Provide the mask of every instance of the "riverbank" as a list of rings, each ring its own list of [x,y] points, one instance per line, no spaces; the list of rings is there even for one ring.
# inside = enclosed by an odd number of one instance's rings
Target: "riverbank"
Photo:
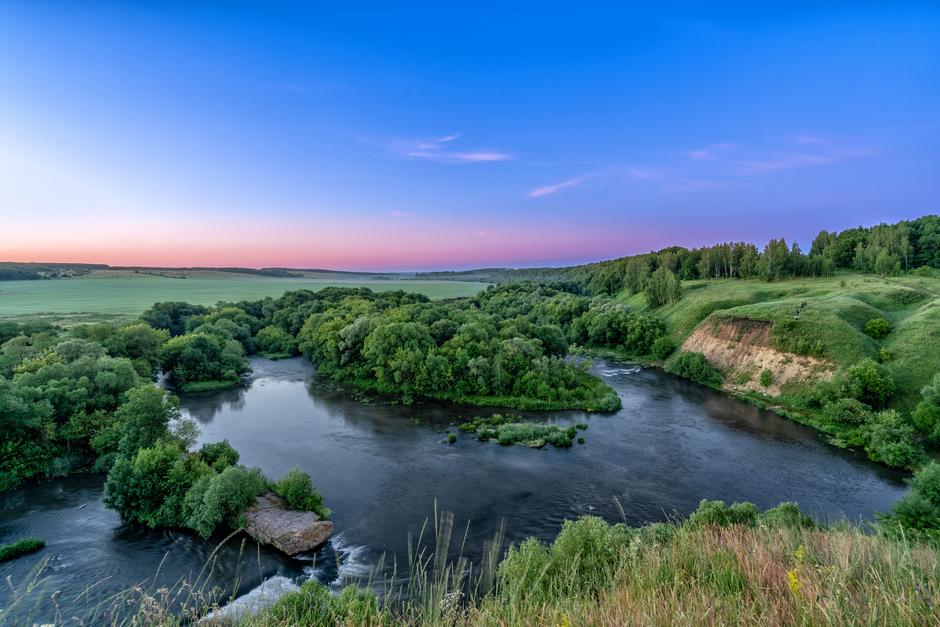
[[[684,352],[700,353],[723,376],[720,383],[710,385],[737,399],[778,414],[826,434],[832,444],[845,448],[868,448],[856,424],[835,423],[825,410],[826,403],[846,394],[845,374],[852,366],[864,362],[883,373],[890,394],[872,410],[897,410],[899,418],[893,420],[892,436],[912,451],[893,464],[913,468],[933,454],[931,429],[918,433],[910,416],[921,399],[921,391],[940,370],[940,277],[927,271],[916,276],[884,277],[843,272],[836,276],[775,281],[712,279],[683,282],[681,298],[677,302],[650,310],[642,294],[619,293],[617,300],[634,310],[657,316],[665,325],[676,351],[662,359],[613,348],[581,347],[578,352],[591,356],[623,359],[672,372],[676,357]],[[873,320],[882,322],[887,332],[875,338],[865,328]],[[911,435],[904,435],[904,424],[910,424]],[[869,453],[877,461],[884,461],[883,455]],[[927,455],[916,451],[926,444]]]
[[[802,515],[795,504],[784,504],[761,513],[750,503],[704,502],[687,520],[633,528],[591,517],[565,522],[559,534],[548,545],[532,538],[512,547],[504,557],[494,549],[471,574],[466,561],[439,559],[449,546],[450,535],[437,539],[437,551],[407,564],[407,582],[383,590],[381,602],[372,590],[348,586],[335,595],[314,580],[285,593],[270,607],[239,616],[238,624],[248,627],[299,625],[503,625],[684,624],[707,625],[748,624],[773,626],[785,624],[830,625],[926,625],[936,623],[936,600],[940,595],[940,551],[937,546],[847,524],[824,528]],[[150,611],[149,622],[162,625],[179,625],[180,618],[145,591],[131,597]],[[444,516],[434,528],[446,534]]]

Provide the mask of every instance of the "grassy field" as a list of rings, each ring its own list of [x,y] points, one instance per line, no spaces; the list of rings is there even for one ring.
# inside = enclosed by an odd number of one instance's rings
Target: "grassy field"
[[[209,306],[221,300],[232,301],[277,297],[290,290],[305,289],[318,290],[329,286],[348,287],[366,287],[376,291],[403,290],[423,293],[434,299],[448,298],[472,295],[485,288],[484,284],[467,282],[407,280],[351,280],[340,275],[326,278],[319,274],[308,273],[302,278],[278,278],[213,271],[176,271],[172,276],[161,276],[123,271],[107,270],[75,278],[23,281],[0,281],[0,318],[17,318],[40,317],[60,322],[102,320],[118,320],[135,316],[157,301],[182,301]]]
[[[775,340],[783,347],[804,346],[820,348],[818,356],[840,366],[850,365],[868,356],[877,360],[881,347],[890,352],[892,358],[886,364],[899,389],[893,405],[901,409],[910,411],[919,399],[919,391],[940,369],[940,273],[934,272],[933,276],[904,276],[892,278],[847,273],[828,278],[794,279],[768,283],[761,280],[705,280],[684,282],[680,302],[657,309],[655,313],[664,319],[674,339],[681,343],[706,319],[744,318],[773,322]],[[883,318],[891,322],[894,330],[880,342],[863,333],[864,323],[873,318]],[[619,299],[640,310],[646,310],[645,296],[624,294]],[[797,308],[801,308],[799,319],[794,315]]]

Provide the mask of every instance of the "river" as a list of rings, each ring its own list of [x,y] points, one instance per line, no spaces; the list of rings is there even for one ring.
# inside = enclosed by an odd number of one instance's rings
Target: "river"
[[[567,449],[504,447],[455,430],[459,420],[500,411],[440,403],[418,403],[409,406],[360,401],[316,377],[312,364],[298,358],[278,362],[252,358],[253,378],[240,389],[183,397],[183,413],[199,421],[202,442],[228,439],[241,454],[241,462],[275,477],[297,465],[310,474],[334,514],[335,536],[319,553],[294,559],[248,545],[243,554],[239,536],[215,550],[221,537],[207,542],[183,530],[154,531],[126,523],[101,504],[103,476],[87,475],[42,482],[0,494],[0,543],[28,535],[46,539],[47,549],[0,565],[0,607],[14,606],[6,619],[39,621],[57,616],[88,616],[97,607],[107,607],[115,593],[136,585],[153,589],[198,576],[237,597],[270,578],[289,584],[311,577],[335,585],[368,577],[383,556],[398,559],[399,575],[407,559],[408,536],[417,535],[436,508],[454,513],[456,545],[467,535],[463,553],[478,560],[485,542],[505,523],[505,543],[529,536],[552,539],[565,519],[590,514],[638,525],[690,513],[702,498],[752,501],[763,508],[791,500],[819,519],[857,521],[889,508],[904,491],[903,474],[869,462],[861,454],[831,447],[813,430],[660,371],[608,360],[595,360],[591,369],[618,391],[624,405],[618,413],[605,415],[571,411],[525,414],[561,424],[588,423],[584,444]],[[446,444],[448,430],[458,434],[457,444]]]

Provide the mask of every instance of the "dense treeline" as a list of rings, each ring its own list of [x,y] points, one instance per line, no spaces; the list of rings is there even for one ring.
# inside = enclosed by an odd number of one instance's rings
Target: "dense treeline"
[[[840,269],[891,276],[922,266],[940,268],[940,216],[925,216],[915,220],[879,225],[869,228],[859,227],[837,232],[821,231],[813,241],[809,251],[804,253],[795,242],[788,244],[784,238],[772,239],[760,250],[752,243],[730,242],[699,248],[670,247],[656,252],[568,269],[556,278],[577,281],[593,294],[615,294],[625,289],[632,293],[644,292],[657,270],[664,269],[682,280],[720,278],[743,279],[760,278],[770,281],[791,277],[830,276]]]
[[[806,253],[794,241],[788,244],[785,238],[772,239],[762,248],[743,242],[729,242],[698,248],[669,247],[655,252],[579,266],[558,268],[486,269],[457,272],[420,273],[418,278],[486,281],[496,283],[535,281],[548,282],[560,281],[575,285],[581,293],[596,295],[613,295],[625,290],[634,293],[644,292],[657,270],[664,269],[680,280],[719,278],[745,279],[762,278],[770,281],[790,277],[830,276],[838,269],[893,276],[921,266],[940,268],[940,216],[930,215],[913,220],[867,227],[857,227],[838,232],[820,231]],[[653,307],[670,302],[654,296]]]

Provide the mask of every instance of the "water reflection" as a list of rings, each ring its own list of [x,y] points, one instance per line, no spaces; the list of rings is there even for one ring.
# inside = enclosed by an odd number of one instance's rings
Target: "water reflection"
[[[624,407],[613,415],[593,415],[575,411],[544,413],[520,412],[532,418],[568,424],[587,422],[586,443],[569,449],[504,447],[460,433],[456,445],[446,445],[446,431],[461,419],[505,410],[420,402],[410,406],[357,401],[331,383],[317,380],[311,365],[300,358],[275,362],[253,359],[254,377],[243,388],[183,397],[183,411],[200,422],[202,442],[227,439],[241,452],[241,461],[276,477],[297,465],[310,474],[332,510],[337,533],[328,549],[293,561],[267,549],[251,553],[253,568],[239,570],[240,539],[221,549],[213,577],[222,584],[242,572],[242,590],[274,574],[300,579],[312,573],[325,581],[363,577],[383,554],[405,560],[408,534],[417,535],[435,507],[452,511],[462,534],[467,523],[466,554],[477,560],[504,520],[509,543],[530,536],[552,539],[564,519],[593,514],[638,524],[690,513],[701,498],[753,501],[763,508],[790,499],[820,518],[857,518],[888,509],[904,490],[903,474],[869,463],[862,455],[828,446],[815,431],[659,371],[597,359],[592,367],[619,393]],[[199,572],[214,547],[185,531],[155,531],[124,523],[101,504],[101,477],[88,476],[37,484],[0,495],[0,543],[29,534],[44,537],[50,545],[42,554],[0,565],[0,576],[23,582],[40,559],[51,556],[49,585],[74,599],[91,582],[104,581],[84,602],[91,603],[151,577],[167,554],[160,576],[171,582]],[[12,598],[8,590],[0,592],[0,605]]]

